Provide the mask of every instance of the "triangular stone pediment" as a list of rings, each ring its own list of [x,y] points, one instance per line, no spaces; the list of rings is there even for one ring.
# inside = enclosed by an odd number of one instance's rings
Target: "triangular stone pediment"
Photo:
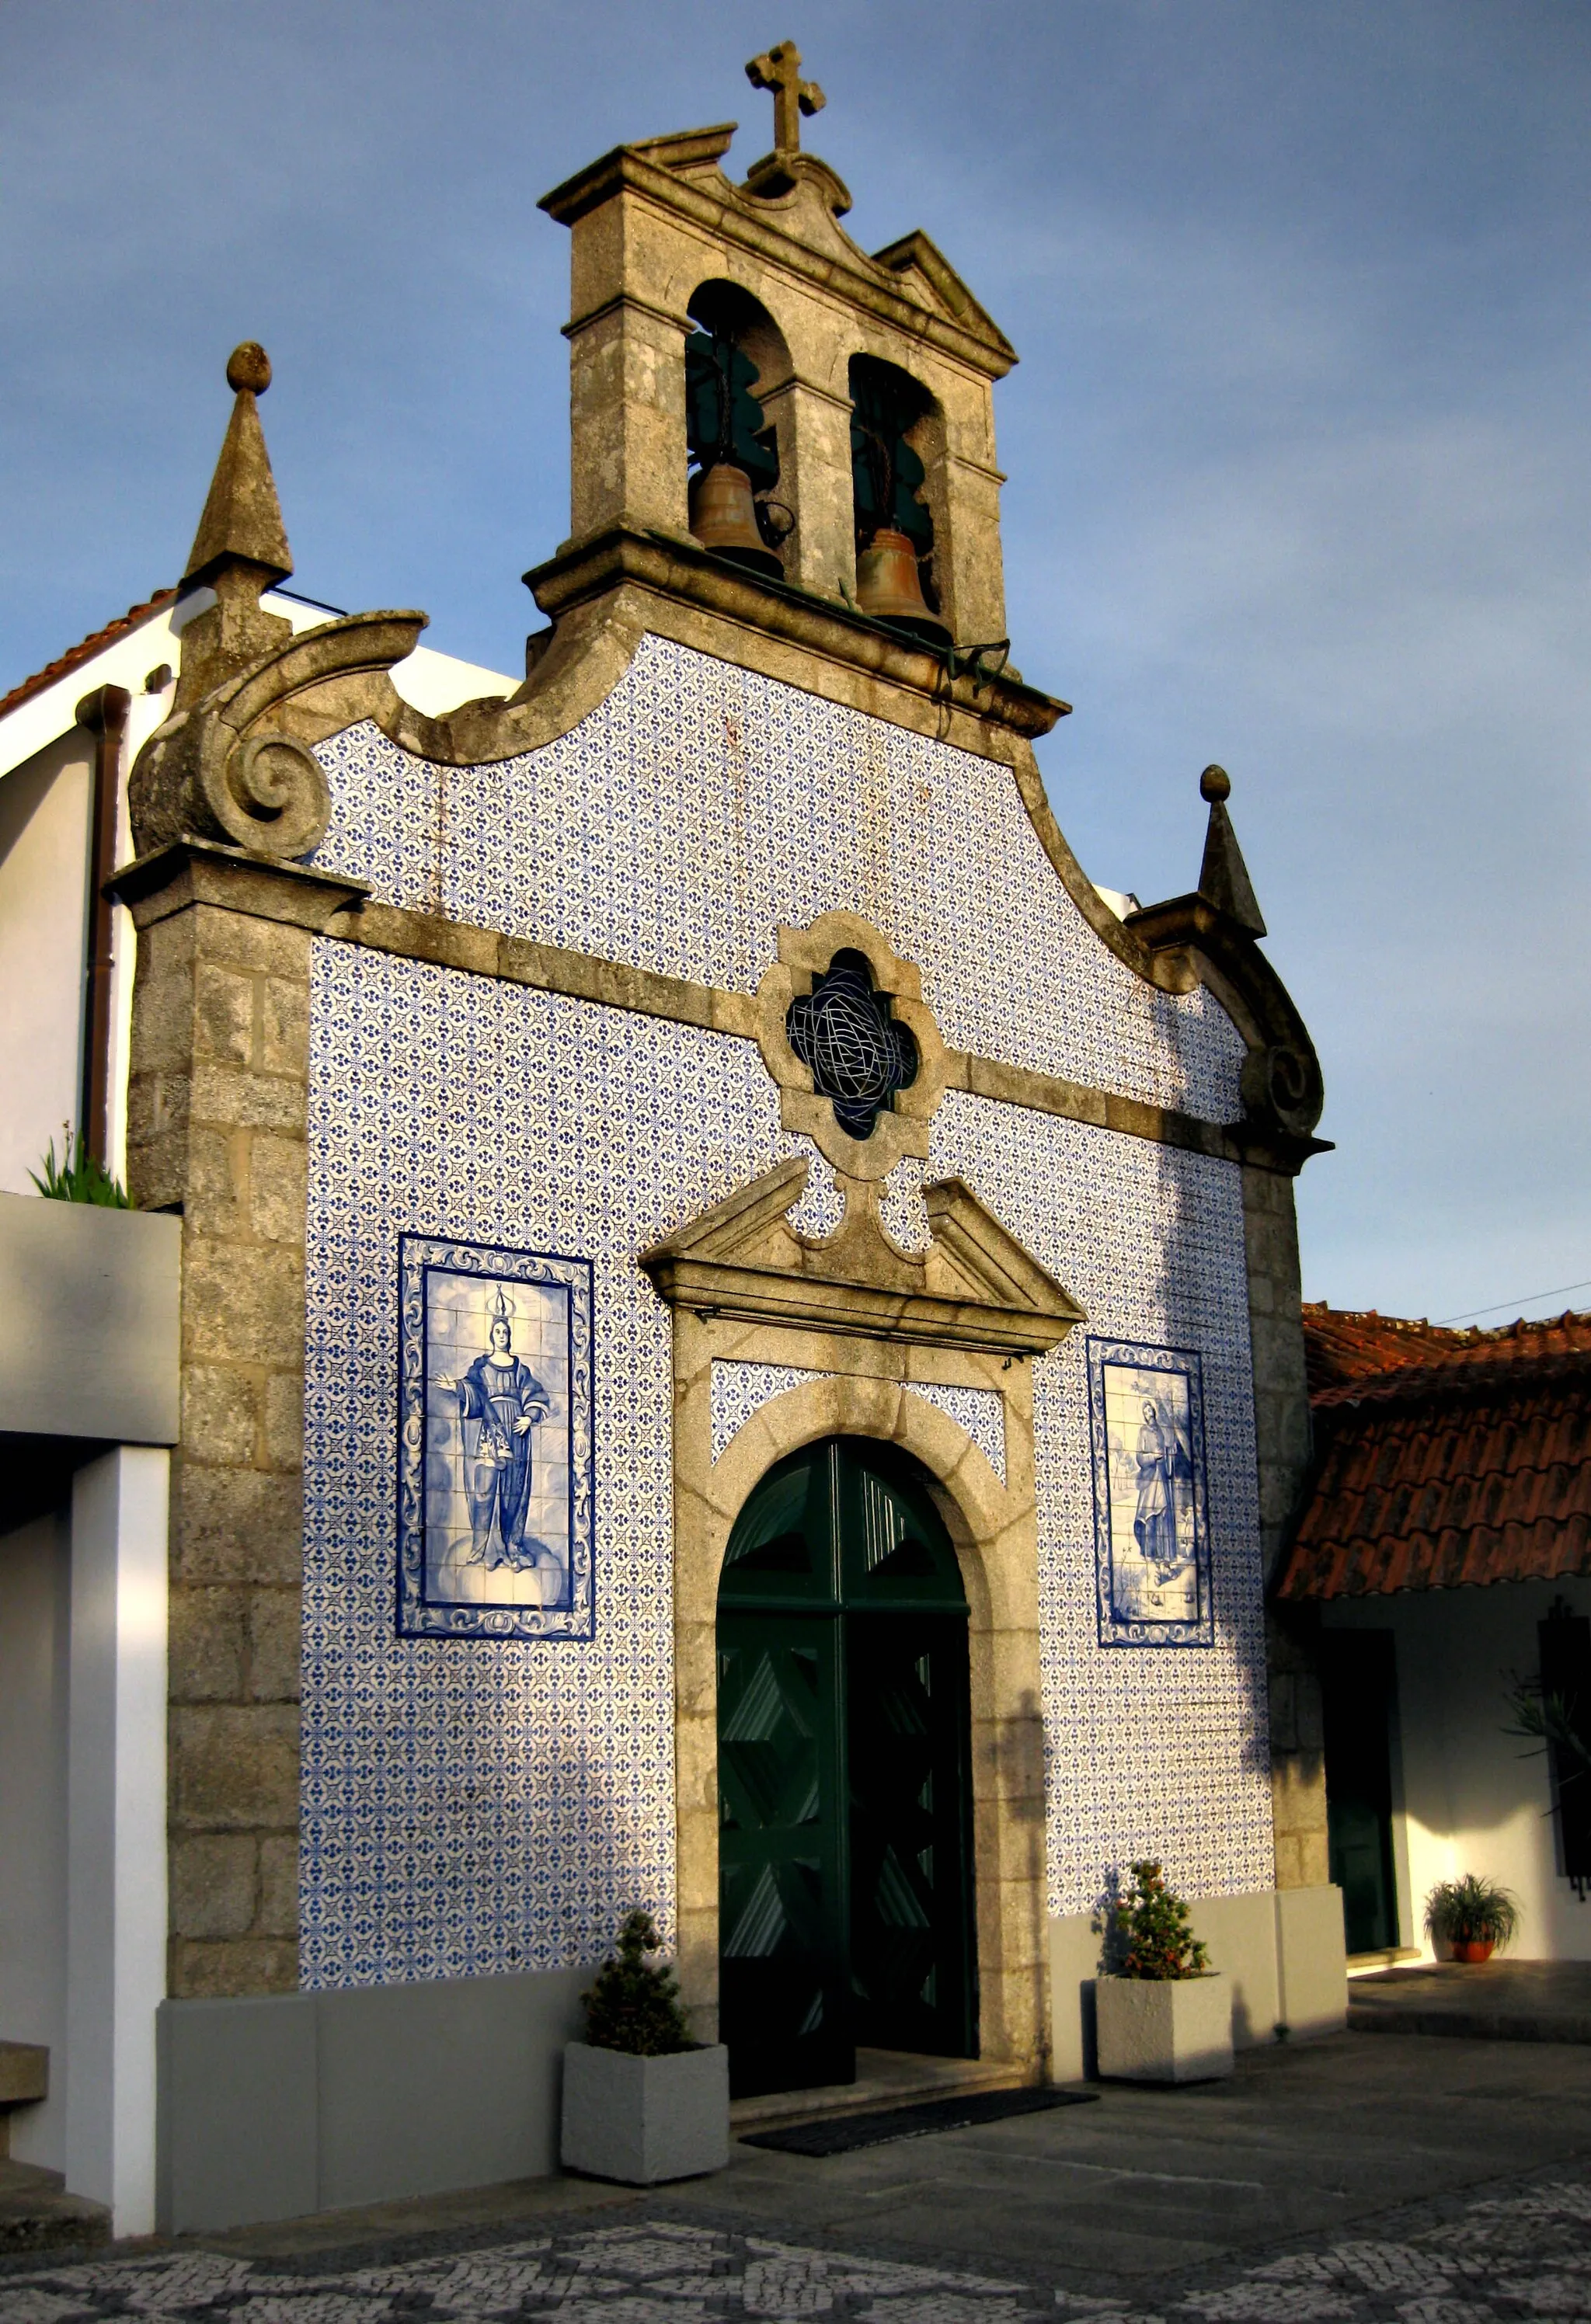
[[[918,228],[873,254],[873,262],[898,277],[911,294],[1007,355],[1013,364],[1017,360],[1014,348],[954,268],[926,234]]]
[[[878,1218],[876,1188],[848,1184],[846,1216],[831,1236],[806,1237],[791,1225],[787,1213],[805,1190],[810,1165],[796,1158],[771,1169],[642,1255],[639,1262],[665,1302],[699,1314],[915,1343],[1032,1355],[1048,1351],[1086,1316],[1070,1295],[958,1179],[935,1183],[923,1190],[932,1239],[921,1256],[902,1250],[890,1239]]]

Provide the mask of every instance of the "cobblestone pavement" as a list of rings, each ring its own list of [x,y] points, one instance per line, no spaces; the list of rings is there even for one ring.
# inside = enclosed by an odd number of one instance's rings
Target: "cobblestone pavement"
[[[168,2319],[173,2324],[500,2324],[546,2319],[569,2324],[706,2324],[726,2318],[867,2319],[874,2324],[1035,2324],[1035,2319],[1087,2319],[1087,2324],[1528,2324],[1591,2317],[1591,2184],[1545,2177],[1509,2193],[1456,2204],[1438,2224],[1323,2240],[1143,2301],[1083,2296],[996,2277],[824,2250],[658,2218],[600,2228],[576,2225],[494,2245],[319,2272],[195,2249],[42,2267],[0,2279],[0,2324],[95,2324],[110,2318]]]

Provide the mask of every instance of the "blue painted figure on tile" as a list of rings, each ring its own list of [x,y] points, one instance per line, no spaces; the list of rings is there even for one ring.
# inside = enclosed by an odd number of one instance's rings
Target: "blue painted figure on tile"
[[[1133,1531],[1139,1548],[1164,1582],[1182,1564],[1186,1554],[1178,1543],[1178,1487],[1191,1482],[1192,1468],[1187,1439],[1169,1407],[1163,1414],[1156,1401],[1145,1401],[1136,1445],[1137,1490]]]
[[[532,1430],[550,1410],[550,1397],[528,1366],[513,1353],[511,1320],[515,1308],[499,1286],[492,1303],[491,1345],[456,1383],[463,1436],[467,1490],[472,1533],[468,1563],[493,1568],[503,1565],[515,1571],[534,1565],[545,1554],[541,1544],[525,1542],[524,1526],[533,1482]]]
[[[1089,1340],[1088,1357],[1094,1452],[1099,1628],[1101,1644],[1207,1646],[1213,1642],[1208,1527],[1205,1505],[1203,1396],[1200,1359],[1196,1351]]]

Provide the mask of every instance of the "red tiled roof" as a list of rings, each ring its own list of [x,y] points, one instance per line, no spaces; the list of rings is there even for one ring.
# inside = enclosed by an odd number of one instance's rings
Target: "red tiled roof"
[[[1591,1316],[1577,1314],[1480,1333],[1305,1305],[1318,1463],[1316,1481],[1276,1590],[1281,1600],[1318,1600],[1591,1572]]]
[[[155,592],[149,600],[135,605],[97,632],[91,635],[0,697],[0,718],[90,660],[97,653],[139,626],[142,622],[173,601],[178,592],[173,586]]]
[[[1591,1314],[1569,1312],[1558,1318],[1517,1322],[1494,1329],[1445,1327],[1421,1320],[1384,1316],[1375,1312],[1338,1311],[1320,1303],[1303,1303],[1303,1311],[1310,1397],[1345,1383],[1399,1367],[1504,1361],[1591,1348]]]

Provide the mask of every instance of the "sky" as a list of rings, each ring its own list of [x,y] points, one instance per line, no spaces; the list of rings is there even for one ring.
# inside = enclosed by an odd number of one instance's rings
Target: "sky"
[[[226,354],[245,336],[264,341],[277,374],[262,410],[302,591],[342,607],[424,606],[438,647],[513,673],[539,617],[517,577],[568,532],[567,235],[536,210],[539,195],[616,143],[737,119],[732,171],[769,149],[771,102],[745,84],[744,60],[791,37],[829,102],[805,135],[851,189],[849,228],[866,249],[926,229],[1019,348],[1021,365],[996,392],[1013,659],[1075,708],[1039,752],[1059,823],[1092,877],[1148,901],[1193,886],[1203,839],[1198,771],[1218,760],[1280,971],[1320,1050],[1333,1152],[1309,1163],[1298,1189],[1307,1296],[1345,1305],[1490,1323],[1591,1303],[1591,1173],[1586,1168],[1591,983],[1579,960],[1591,865],[1591,12],[1581,0],[8,0],[0,10],[0,690],[181,571],[227,418]]]

